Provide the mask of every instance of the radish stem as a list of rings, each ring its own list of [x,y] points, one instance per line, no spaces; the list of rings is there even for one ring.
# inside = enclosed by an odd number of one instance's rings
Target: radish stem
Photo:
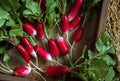
[[[41,74],[35,70],[33,68],[33,71],[39,75],[44,81],[46,81],[46,79],[41,75],[43,74]]]
[[[64,33],[66,34],[66,40],[70,47],[71,47],[71,45],[69,41],[69,37],[68,32]]]
[[[12,69],[11,71],[6,70],[8,69],[2,68],[0,65],[0,71],[2,71],[4,73],[13,74],[13,73]]]
[[[7,61],[6,64],[6,65],[9,71],[11,71],[11,70],[9,66]]]
[[[70,54],[71,59],[72,57],[73,48],[75,45],[75,41],[74,41],[71,47]]]
[[[72,66],[73,67],[72,59],[71,59],[70,55],[68,55],[66,56],[68,61],[71,67]]]
[[[38,66],[38,57],[36,56],[35,58],[36,62],[36,66]]]
[[[64,65],[54,60],[50,60],[50,61],[55,63],[59,65]]]
[[[4,64],[0,62],[0,64],[3,68],[8,69]]]
[[[87,46],[85,45],[83,49],[82,55],[75,61],[73,65],[76,65],[84,56]]]
[[[41,72],[44,73],[44,71],[33,63],[32,61],[29,62],[37,69]]]

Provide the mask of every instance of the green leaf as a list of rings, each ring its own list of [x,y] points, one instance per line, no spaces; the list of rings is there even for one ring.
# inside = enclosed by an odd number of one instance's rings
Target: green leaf
[[[46,18],[48,22],[48,26],[51,27],[52,27],[53,24],[56,18],[59,18],[60,14],[59,10],[59,6],[58,3],[53,0],[46,0],[46,13],[45,11],[46,15]],[[56,12],[56,8],[58,11],[59,12]]]
[[[113,79],[115,76],[115,72],[113,68],[114,67],[110,67],[108,70],[108,72],[105,78],[105,81],[113,81]]]
[[[0,9],[0,27],[2,27],[9,18],[10,17],[9,13],[5,11],[1,8]]]
[[[4,54],[5,50],[6,51],[8,47],[7,43],[6,45],[0,45],[0,54]],[[0,44],[1,44],[1,43],[0,42]]]
[[[106,54],[103,58],[106,62],[108,65],[113,65],[114,66],[116,64],[114,60],[108,55]]]
[[[3,9],[10,12],[11,11],[18,10],[16,9],[20,8],[19,0],[0,0],[0,4]],[[13,13],[13,12],[12,11],[12,13]]]
[[[33,2],[33,0],[26,0],[25,6],[26,8],[23,12],[24,17],[26,17],[26,18],[31,20],[32,19],[36,19],[40,20],[41,16],[41,12],[39,6],[36,2]]]
[[[109,50],[105,51],[110,54],[116,54],[116,50],[114,46],[115,45],[111,45],[111,48]]]
[[[90,50],[88,50],[88,55],[89,59],[92,59],[94,57],[94,53]]]
[[[107,52],[108,54],[109,50],[113,47],[113,45],[112,41],[108,33],[106,31],[104,34],[100,36],[100,37],[95,45],[96,45],[96,50],[97,48],[98,52],[104,53]]]
[[[9,32],[10,37],[21,36],[23,36],[23,30],[21,29],[11,29]]]
[[[85,76],[83,77],[87,79],[87,81],[104,81],[104,79],[106,75],[108,70],[108,66],[104,60],[102,59],[93,59],[95,60],[87,61],[86,60],[84,67],[83,64],[81,68],[83,68],[83,70],[81,74],[84,74],[82,75],[80,76]],[[86,66],[86,64],[87,64],[87,65]]]
[[[6,52],[3,57],[3,61],[6,62],[8,62],[10,59],[10,57]]]
[[[15,27],[16,25],[15,21],[12,19],[10,17],[6,23],[6,26],[10,26]]]

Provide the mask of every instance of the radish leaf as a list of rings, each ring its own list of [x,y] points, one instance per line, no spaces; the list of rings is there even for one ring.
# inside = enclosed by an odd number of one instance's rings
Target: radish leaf
[[[25,10],[23,12],[23,16],[30,20],[36,19],[40,20],[41,16],[41,12],[39,6],[36,2],[33,2],[33,0],[26,0],[25,3]]]
[[[10,57],[6,52],[3,57],[3,61],[6,62],[8,62],[10,59]]]

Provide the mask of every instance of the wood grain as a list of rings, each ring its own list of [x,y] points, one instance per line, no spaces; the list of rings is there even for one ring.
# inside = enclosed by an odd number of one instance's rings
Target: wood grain
[[[22,78],[17,77],[13,76],[15,77],[8,75],[0,74],[0,81],[36,81],[38,80],[34,80]]]
[[[108,7],[110,3],[110,0],[103,0],[101,11],[99,18],[99,22],[98,31],[96,33],[96,41],[100,35],[105,31],[105,24],[107,19]]]

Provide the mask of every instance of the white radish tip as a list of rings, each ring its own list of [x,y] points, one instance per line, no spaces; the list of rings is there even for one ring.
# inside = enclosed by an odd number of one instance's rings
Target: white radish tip
[[[48,54],[47,57],[48,60],[52,60],[52,58],[50,54]]]
[[[58,41],[64,41],[64,38],[63,37],[59,37]]]
[[[45,36],[44,35],[39,39],[43,39]]]
[[[24,67],[28,69],[29,70],[25,70],[24,73],[24,74],[28,75],[31,71],[31,68],[27,66]]]
[[[69,22],[70,21],[73,19],[71,15],[68,15]]]
[[[36,59],[37,55],[35,51],[32,51],[31,56],[35,57]]]
[[[31,68],[27,66],[24,66],[29,70],[25,72],[27,73],[28,75],[31,71]]]
[[[37,33],[35,30],[32,35],[34,36],[38,34]]]

